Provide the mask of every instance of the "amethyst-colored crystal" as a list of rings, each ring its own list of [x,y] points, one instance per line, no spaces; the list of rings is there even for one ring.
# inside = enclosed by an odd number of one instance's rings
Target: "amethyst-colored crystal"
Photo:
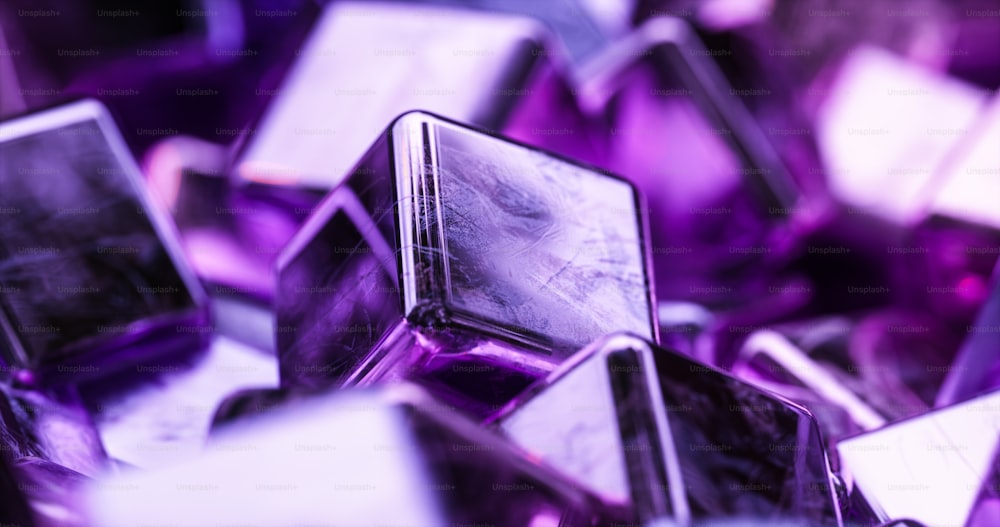
[[[884,521],[890,518],[911,518],[929,526],[946,525],[967,525],[981,490],[992,477],[996,447],[1000,442],[1000,392],[995,391],[977,398],[891,424],[878,430],[842,440],[836,446],[841,473],[848,485],[851,502],[860,502],[870,510],[874,520]]]
[[[806,216],[798,188],[766,138],[712,60],[702,60],[709,52],[685,21],[665,18],[652,21],[610,48],[585,77],[581,90],[582,106],[599,111],[607,126],[603,136],[609,154],[598,164],[633,181],[648,197],[657,294],[660,299],[694,301],[713,307],[733,308],[769,294],[769,279],[788,255],[790,218]]]
[[[274,357],[223,335],[215,335],[207,349],[184,355],[174,354],[170,359],[141,365],[131,370],[87,384],[82,391],[108,454],[115,459],[143,469],[175,464],[193,456],[203,449],[207,440],[216,406],[233,392],[249,388],[269,388],[278,385],[277,363]],[[243,324],[249,324],[253,321],[244,317]]]
[[[553,0],[546,2],[539,2],[532,0],[414,0],[414,3],[454,6],[490,12],[518,14],[529,16],[540,21],[550,28],[569,53],[567,59],[576,65],[583,64],[605,48],[610,42],[612,37],[628,28],[628,8],[631,0],[622,4],[619,9],[595,9],[585,0]]]
[[[19,390],[0,385],[0,445],[3,457],[13,462],[28,457],[43,459],[90,476],[100,475],[108,470],[109,464],[99,436],[90,417],[77,397],[69,388],[62,388],[59,393],[45,393]]]
[[[966,136],[953,142],[945,161],[935,171],[935,178],[925,197],[926,217],[914,230],[915,246],[926,248],[921,263],[910,271],[922,280],[916,284],[927,284],[918,290],[924,294],[923,303],[929,311],[960,326],[967,326],[981,308],[977,325],[987,322],[982,318],[989,309],[983,306],[995,292],[995,278],[991,289],[991,272],[995,277],[1000,247],[1000,210],[989,197],[1000,191],[1000,150],[996,146],[1000,141],[1000,97],[994,95],[969,126]],[[981,330],[971,330],[970,344]]]
[[[825,275],[841,289],[873,286],[874,291],[842,296],[847,306],[828,305],[833,309],[870,307],[889,301],[920,308],[958,326],[965,326],[984,297],[983,281],[994,261],[972,252],[998,239],[979,224],[965,221],[992,207],[986,200],[964,199],[960,206],[952,199],[941,199],[954,180],[964,182],[957,187],[962,195],[989,196],[989,167],[985,172],[959,175],[951,173],[950,166],[969,145],[960,136],[973,131],[987,99],[980,89],[934,72],[876,47],[861,45],[836,65],[810,88],[816,100],[815,138],[827,166],[821,170],[826,181],[828,200],[835,203],[836,214],[824,228],[825,239],[812,240],[808,249],[815,259],[828,262]],[[847,269],[844,261],[855,261]]]
[[[15,475],[19,481],[18,486],[24,494],[39,524],[48,527],[87,527],[91,526],[75,497],[84,485],[93,484],[96,480],[60,465],[40,458],[27,457],[19,460],[13,467]]]
[[[783,395],[804,405],[814,411],[829,440],[883,427],[886,423],[927,412],[951,364],[951,351],[958,343],[953,334],[937,320],[918,312],[890,309],[870,312],[858,317],[829,317],[783,324],[753,332],[743,344],[733,370],[737,376]]]
[[[657,306],[658,320],[660,336],[660,343],[665,347],[695,358],[710,354],[711,331],[717,320],[716,314],[697,304],[685,302],[660,301]]]
[[[272,209],[257,201],[247,199],[243,195],[248,189],[234,187],[227,175],[228,152],[225,146],[185,136],[174,136],[156,143],[144,157],[144,169],[152,189],[168,207],[178,228],[181,243],[195,273],[208,284],[209,294],[247,298],[259,301],[272,301],[274,292],[273,261],[280,249],[302,223],[308,213]],[[323,196],[316,196],[304,210],[308,210]]]
[[[3,360],[8,366],[32,370],[45,382],[61,382],[99,375],[158,352],[196,345],[202,335],[197,329],[206,319],[201,290],[183,260],[170,225],[148,197],[137,168],[110,116],[98,102],[83,101],[0,123],[0,210],[4,211],[4,229],[0,237],[0,300],[3,304],[2,331]]]
[[[425,113],[409,113],[395,121],[349,178],[324,201],[284,251],[278,263],[277,340],[283,386],[361,385],[382,379],[413,378],[435,388],[435,394],[478,413],[505,402],[534,379],[544,375],[582,345],[610,331],[624,329],[652,339],[656,334],[645,255],[639,196],[627,182],[539,151],[477,132]]]
[[[162,470],[127,474],[97,486],[84,498],[94,526],[134,526],[150,518],[176,526],[203,525],[207,517],[217,524],[294,525],[398,525],[416,526],[457,525],[490,525],[516,527],[532,525],[606,525],[623,520],[625,511],[602,505],[597,499],[490,433],[434,402],[413,386],[397,386],[387,391],[346,392],[303,402],[253,421],[227,428],[218,435],[199,459]]]
[[[880,48],[864,45],[855,50],[827,76],[828,83],[817,88],[822,97],[815,120],[816,140],[827,166],[827,178],[830,196],[848,207],[849,214],[885,221],[899,229],[911,226],[920,221],[926,212],[927,199],[939,184],[937,169],[948,160],[950,150],[961,140],[948,130],[969,130],[987,99],[983,91],[953,78],[934,75],[931,71]]]
[[[828,443],[836,439],[882,426],[886,423],[886,418],[840,380],[839,370],[825,367],[823,362],[812,358],[807,351],[781,333],[769,330],[760,330],[751,335],[741,349],[741,354],[732,371],[735,376],[762,388],[775,392],[808,408],[815,417]],[[831,320],[818,332],[837,331],[842,321]],[[921,406],[913,406],[912,412],[921,412]]]
[[[303,45],[297,50],[295,62],[277,90],[272,90],[273,100],[254,129],[250,130],[234,165],[234,176],[245,184],[256,183],[271,187],[329,189],[336,186],[365,153],[369,143],[391,119],[408,110],[422,109],[493,130],[502,130],[521,121],[555,113],[560,106],[549,99],[548,82],[559,82],[551,74],[551,53],[546,47],[548,34],[544,27],[528,17],[441,7],[348,1],[328,4]]]
[[[225,198],[229,191],[229,182],[225,175],[227,152],[225,146],[188,136],[170,136],[159,141],[147,150],[142,159],[142,169],[152,193],[156,195],[171,215],[180,233],[190,229],[214,226],[230,217],[216,209],[225,203]]]
[[[931,220],[919,231],[925,236],[940,242],[941,252],[949,257],[934,259],[928,274],[939,278],[939,291],[952,293],[957,301],[948,302],[946,307],[978,305],[984,294],[988,295],[973,323],[965,327],[967,335],[937,399],[938,406],[947,405],[1000,386],[1000,264],[996,261],[1000,250],[1000,211],[989,198],[996,193],[1000,179],[1000,151],[995,147],[1000,140],[1000,97],[995,96],[975,127],[976,132],[970,140],[957,145],[955,154],[940,175],[942,181],[930,204]],[[986,278],[992,266],[992,279]],[[947,299],[952,295],[938,295]]]
[[[559,65],[558,54],[548,48],[549,35],[544,26],[527,17],[442,7],[347,1],[326,5],[277,89],[257,88],[269,96],[269,105],[255,125],[240,132],[229,169],[235,187],[219,209],[227,211],[240,242],[225,254],[210,254],[215,243],[201,244],[199,253],[219,261],[245,262],[234,266],[236,272],[245,271],[251,281],[259,271],[259,262],[266,262],[268,270],[279,252],[325,194],[343,180],[386,124],[402,113],[416,109],[431,111],[564,154],[570,154],[585,160],[594,149],[585,123]],[[264,276],[261,285],[239,284],[243,287],[263,289],[269,299],[274,285]]]
[[[514,442],[587,485],[610,501],[630,501],[643,521],[662,518],[703,521],[727,517],[790,518],[816,525],[839,525],[840,515],[833,489],[833,480],[817,425],[807,410],[674,352],[654,346],[634,336],[620,334],[606,338],[585,349],[564,366],[511,403],[498,417],[496,425]]]

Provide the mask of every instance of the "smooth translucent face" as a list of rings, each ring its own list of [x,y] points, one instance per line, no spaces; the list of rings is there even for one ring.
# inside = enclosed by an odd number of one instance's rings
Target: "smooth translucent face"
[[[447,258],[447,271],[450,275],[449,305],[512,331],[546,336],[557,341],[582,345],[609,331],[626,330],[651,337],[650,313],[637,202],[633,189],[625,182],[495,138],[441,125],[434,127],[438,152],[440,185],[439,190]]]
[[[706,518],[733,515],[764,518],[799,518],[817,525],[836,525],[837,517],[822,440],[814,421],[804,412],[736,379],[669,352],[662,352],[657,357],[656,364],[663,400],[668,413],[693,518]]]
[[[813,420],[805,412],[725,374],[664,349],[654,348],[634,363],[612,360],[630,355],[599,351],[557,379],[501,419],[500,426],[510,438],[561,470],[593,486],[603,497],[614,500],[651,496],[682,484],[691,516],[697,520],[728,517],[742,517],[773,521],[793,518],[814,525],[835,525],[839,521],[820,434]],[[663,463],[668,479],[665,485],[656,480],[647,464]],[[648,381],[642,364],[654,364],[657,381],[648,385],[648,394],[638,387]],[[640,439],[660,436],[668,441],[644,443]],[[670,466],[676,463],[680,472],[671,474]],[[658,416],[662,419],[640,419],[644,415]],[[674,513],[687,513],[675,505]]]
[[[238,426],[217,437],[197,461],[172,465],[159,470],[129,472],[107,485],[92,485],[84,496],[95,516],[90,520],[99,525],[136,525],[153,516],[170,525],[203,525],[207,516],[213,518],[213,523],[236,525],[328,525],[333,518],[345,525],[381,524],[388,525],[441,525],[445,524],[427,479],[427,471],[399,410],[367,395],[352,394],[341,398],[301,404],[292,410]],[[123,501],[121,488],[136,489]]]
[[[990,474],[1000,431],[1000,391],[992,393],[914,418],[894,423],[880,430],[846,439],[838,443],[837,450],[844,472],[851,475],[856,488],[874,508],[888,518],[910,518],[928,525],[965,525],[983,482]]]
[[[382,128],[400,113],[416,108],[436,112],[466,122],[492,126],[500,120],[492,116],[508,101],[503,98],[504,89],[521,87],[511,83],[519,69],[531,62],[523,42],[533,37],[534,26],[528,20],[473,11],[377,2],[336,2],[324,11],[259,128],[238,166],[238,175],[249,180],[282,184],[299,184],[319,188],[333,188],[359,159]]]
[[[631,497],[631,493],[621,435],[618,427],[614,396],[608,377],[601,360],[597,358],[575,368],[557,382],[535,396],[523,407],[504,418],[500,426],[508,436],[553,466],[557,467],[578,481],[590,486],[603,497],[610,501],[626,503]]]

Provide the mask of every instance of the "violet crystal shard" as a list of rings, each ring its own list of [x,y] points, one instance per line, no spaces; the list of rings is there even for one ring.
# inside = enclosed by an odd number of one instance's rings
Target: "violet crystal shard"
[[[10,367],[27,370],[46,381],[63,382],[101,374],[157,352],[195,345],[202,340],[206,316],[200,287],[182,259],[171,226],[148,197],[136,165],[108,112],[97,101],[83,101],[0,123],[0,211],[4,212],[0,241],[0,349],[3,361]]]
[[[423,5],[404,5],[399,3],[346,1],[327,4],[264,115],[246,141],[233,165],[233,176],[245,184],[261,184],[272,191],[328,190],[336,185],[365,152],[371,137],[380,132],[385,123],[407,110],[419,108],[509,134],[531,135],[531,128],[581,124],[570,91],[551,57],[559,56],[546,46],[551,38],[544,26],[532,18],[501,13]],[[560,134],[536,135],[537,140],[558,141]]]
[[[1000,209],[990,197],[1000,193],[1000,113],[1000,97],[994,95],[969,128],[968,137],[954,142],[944,163],[936,169],[934,182],[925,193],[927,214],[914,236],[921,246],[931,248],[927,251],[930,256],[912,271],[927,283],[922,292],[931,298],[925,303],[934,314],[966,324],[976,310],[980,309],[984,301],[996,306],[996,277],[992,278],[994,293],[990,293],[990,273],[997,275],[995,268],[1000,240]],[[962,390],[950,385],[944,393],[944,398],[954,398]],[[993,321],[999,316],[994,310]],[[978,339],[970,334],[970,341]],[[975,384],[969,388],[979,389]]]
[[[847,483],[851,501],[865,504],[878,522],[893,518],[911,518],[929,526],[967,525],[974,515],[978,518],[989,513],[989,485],[995,473],[994,455],[1000,439],[1000,390],[976,398],[889,425],[878,430],[839,441],[836,447],[841,466],[840,471]],[[987,510],[977,510],[977,499]]]
[[[710,52],[684,20],[663,17],[650,21],[610,47],[581,73],[581,106],[599,114],[609,127],[604,134],[607,155],[596,164],[629,178],[648,196],[657,296],[662,300],[698,302],[712,308],[731,308],[759,300],[770,293],[768,286],[786,258],[793,228],[808,214],[800,188],[784,167],[776,151],[710,57]]]
[[[252,387],[269,387],[278,385],[277,364],[275,358],[223,334],[216,334],[207,349],[185,356],[177,354],[154,365],[138,367],[122,374],[105,378],[80,388],[94,417],[94,422],[109,455],[119,461],[138,468],[147,469],[176,463],[194,456],[203,448],[208,435],[215,406],[235,391]],[[244,325],[251,325],[253,321],[244,310],[240,319]],[[223,321],[226,316],[216,309],[217,321]]]
[[[498,417],[496,425],[514,442],[582,482],[609,501],[631,501],[642,521],[664,518],[698,523],[736,517],[767,521],[791,519],[814,525],[839,525],[840,518],[827,459],[817,425],[806,410],[718,371],[630,335],[614,334],[585,349],[556,372],[513,401]]]
[[[270,100],[261,118],[236,143],[226,168],[234,184],[224,209],[233,211],[231,224],[243,244],[220,256],[216,240],[206,240],[196,261],[200,268],[232,281],[240,271],[270,270],[276,256],[327,192],[338,185],[356,164],[385,125],[400,114],[413,109],[428,110],[585,160],[592,150],[588,126],[562,73],[559,50],[547,47],[551,36],[543,25],[528,17],[463,9],[384,2],[337,1],[326,4],[278,89],[256,89]],[[240,284],[259,289],[270,299],[274,284],[264,285]],[[245,261],[246,265],[219,266],[219,262]]]
[[[736,376],[807,406],[815,413],[828,439],[838,439],[861,432],[879,428],[890,422],[924,413],[929,409],[950,365],[950,350],[958,345],[948,328],[937,319],[918,312],[898,309],[881,309],[850,317],[838,316],[785,323],[752,332],[741,346],[733,371]]]
[[[437,395],[480,414],[503,403],[589,341],[613,330],[628,330],[653,340],[655,333],[638,193],[627,182],[530,148],[486,135],[425,113],[408,113],[395,121],[342,186],[331,193],[286,248],[278,262],[277,341],[283,386],[312,387],[365,384],[384,379],[411,378],[433,388]]]
[[[0,525],[30,526],[35,523],[14,520],[3,521],[5,509],[11,508],[15,513],[22,505],[18,502],[26,499],[38,525],[66,527],[85,527],[71,498],[73,489],[81,482],[105,475],[114,468],[106,455],[97,432],[74,390],[67,387],[45,393],[38,391],[25,391],[0,384],[0,465],[9,464],[11,476],[21,497],[4,495],[4,467],[0,466]]]
[[[76,499],[77,494],[83,486],[92,484],[95,480],[58,464],[38,458],[28,457],[20,460],[12,467],[19,482],[18,487],[23,492],[36,519],[37,524],[44,526],[73,527],[87,527],[91,525],[87,520]]]
[[[201,458],[157,471],[131,473],[95,486],[84,498],[92,525],[132,527],[151,517],[161,523],[178,526],[203,526],[207,517],[216,525],[391,525],[419,527],[466,525],[493,525],[498,527],[610,525],[623,520],[622,510],[604,506],[597,499],[476,424],[435,403],[420,390],[410,385],[397,385],[387,390],[343,392],[306,401],[250,422],[229,427],[214,440]]]
[[[1000,263],[994,269],[990,287],[990,293],[974,322],[966,327],[967,336],[961,346],[936,398],[936,406],[946,406],[955,402],[970,398],[985,392],[1000,388],[1000,310]]]
[[[89,476],[98,476],[107,471],[110,466],[98,433],[78,396],[70,389],[64,388],[58,393],[44,393],[40,391],[24,391],[0,385],[0,456],[14,462],[27,458],[41,459]]]

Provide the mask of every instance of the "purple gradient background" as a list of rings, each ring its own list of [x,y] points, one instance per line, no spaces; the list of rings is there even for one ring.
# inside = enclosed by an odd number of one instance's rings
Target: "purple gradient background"
[[[290,0],[181,0],[138,6],[109,1],[9,0],[0,6],[0,123],[88,97],[106,105],[129,151],[109,149],[119,162],[138,160],[141,200],[83,178],[61,184],[42,167],[72,167],[70,179],[91,160],[51,141],[46,156],[5,149],[18,146],[0,135],[0,238],[8,249],[0,263],[3,321],[25,314],[67,325],[57,352],[30,339],[20,360],[5,340],[0,381],[0,524],[73,526],[156,521],[130,506],[158,500],[155,488],[174,485],[172,504],[193,503],[195,516],[165,518],[175,525],[240,521],[221,504],[255,500],[275,517],[337,524],[321,499],[285,488],[300,509],[282,516],[281,494],[264,494],[269,470],[295,488],[302,443],[355,444],[343,438],[375,416],[392,415],[379,441],[405,445],[400,466],[382,465],[395,450],[367,452],[354,463],[301,450],[332,474],[325,484],[349,489],[351,471],[379,465],[370,481],[409,480],[412,493],[358,493],[374,516],[398,499],[440,521],[543,525],[659,521],[582,489],[602,482],[579,481],[476,427],[532,382],[585,355],[573,354],[611,327],[567,337],[551,326],[573,322],[572,312],[538,302],[546,293],[596,314],[622,300],[596,287],[621,261],[594,259],[588,273],[544,284],[522,281],[555,246],[538,229],[566,230],[569,218],[605,236],[638,224],[652,307],[630,306],[631,313],[655,312],[646,338],[806,407],[822,431],[846,525],[875,525],[888,519],[882,506],[939,502],[956,526],[997,524],[997,447],[1000,443],[1000,408],[962,415],[957,404],[1000,389],[1000,3],[996,0],[424,0],[391,3]],[[376,142],[397,115],[423,109],[479,130],[441,161],[441,170],[496,179],[515,154],[475,161],[476,143],[500,136],[631,182],[641,195],[636,209],[615,215],[573,199],[578,189],[543,181],[499,187],[470,184],[515,218],[479,208],[453,187],[442,194],[446,210],[482,218],[452,222],[452,266],[466,278],[457,306],[524,299],[524,313],[547,309],[533,333],[565,344],[542,369],[499,328],[486,325],[455,338],[413,336],[415,345],[370,366],[387,373],[360,384],[393,384],[420,369],[437,403],[357,395],[328,378],[290,375],[288,371],[327,371],[331,360],[355,361],[384,345],[389,326],[410,332],[402,271],[363,291],[370,261],[345,257],[343,250],[377,235],[395,258],[406,251],[395,235],[400,197],[388,189],[397,163],[434,164]],[[70,295],[60,288],[92,271],[70,258],[86,244],[112,243],[122,226],[142,230],[149,253],[175,254],[200,279],[189,307],[197,338],[155,318],[166,309],[131,307],[113,295]],[[515,511],[509,491],[479,490],[488,507],[470,505],[475,497],[425,493],[427,485],[530,472],[536,509]],[[930,492],[939,466],[892,441],[897,430],[916,430],[927,452],[970,468],[959,493]],[[24,227],[27,186],[53,208],[98,206],[101,222],[58,212],[60,236]],[[322,331],[340,324],[322,310],[337,294],[364,306],[380,325],[367,333]],[[359,197],[379,232],[350,215],[325,215],[324,207],[346,189]],[[312,242],[314,261],[293,277],[277,260],[292,239]],[[143,329],[144,340],[80,340],[112,322]],[[45,268],[16,255],[28,245],[59,248],[65,258]],[[163,216],[165,228],[152,233],[103,200]],[[326,418],[302,410],[312,399],[341,401],[372,397],[367,411],[331,401]],[[887,454],[852,468],[837,452],[853,444]],[[668,377],[679,392],[709,390],[703,371]],[[465,437],[464,445],[497,445],[495,455],[456,455],[449,433]],[[504,369],[474,353],[465,353],[471,341],[505,350]],[[924,480],[897,486],[891,470],[919,461]],[[399,406],[447,415],[440,420],[398,419]],[[265,464],[237,448],[282,445]],[[132,283],[109,272],[93,282],[108,291]],[[947,445],[921,425],[949,422]],[[351,525],[378,525],[395,517],[344,517]],[[573,440],[618,426],[608,418],[591,431],[573,429]],[[459,237],[469,225],[499,229],[475,239]],[[242,468],[224,475],[199,472],[198,465]],[[492,254],[514,247],[528,256],[509,260]],[[161,262],[161,282],[184,281]],[[319,352],[288,353],[303,338]],[[882,467],[889,488],[871,490]],[[428,467],[451,476],[428,480]],[[749,485],[760,475],[737,473]],[[733,525],[764,521],[750,516]]]

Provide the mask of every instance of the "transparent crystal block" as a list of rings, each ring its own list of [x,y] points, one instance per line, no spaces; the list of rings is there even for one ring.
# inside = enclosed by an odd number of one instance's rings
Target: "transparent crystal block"
[[[488,413],[593,339],[614,330],[628,330],[653,340],[656,334],[640,197],[628,182],[540,151],[478,132],[425,113],[408,113],[396,120],[343,185],[329,195],[285,249],[278,262],[277,341],[283,385],[310,388],[333,385],[360,385],[383,379],[412,378],[434,388],[436,395],[473,411]]]
[[[101,104],[89,99],[0,123],[0,214],[4,227],[0,240],[0,301],[3,305],[0,330],[3,361],[10,367],[32,371],[19,380],[38,378],[54,383],[96,376],[159,352],[198,345],[204,340],[207,316],[201,288],[189,270],[178,247],[173,227],[147,194],[139,171],[111,117]]]
[[[840,517],[832,476],[817,424],[807,410],[681,355],[627,334],[615,334],[586,348],[555,373],[520,396],[498,415],[495,423],[509,439],[584,484],[610,502],[632,503],[643,522],[660,518],[699,522],[736,517],[770,520],[795,519],[814,525],[839,525]]]
[[[231,427],[220,433],[202,458],[159,471],[127,474],[94,487],[84,498],[94,526],[136,525],[149,518],[176,526],[213,524],[294,525],[398,525],[403,526],[488,525],[505,526],[608,525],[623,518],[621,510],[604,506],[594,497],[484,429],[435,403],[415,387],[398,385],[383,391],[354,391],[308,400],[255,421]]]
[[[882,427],[887,423],[924,413],[932,406],[936,395],[952,364],[952,351],[959,343],[948,327],[935,318],[920,312],[897,309],[869,311],[858,317],[828,317],[783,324],[751,333],[741,347],[733,371],[737,376],[804,404],[816,413],[829,439],[835,439]]]
[[[273,100],[240,149],[232,175],[245,184],[257,183],[270,188],[327,190],[336,186],[365,153],[370,141],[393,118],[406,111],[422,109],[505,133],[546,126],[539,118],[574,114],[573,98],[553,63],[556,50],[547,46],[551,38],[545,27],[532,18],[510,14],[435,6],[347,1],[327,5],[301,48],[296,51],[296,59],[278,90],[272,90]],[[554,139],[558,136],[537,136],[541,139]]]
[[[800,190],[767,138],[712,59],[710,52],[684,20],[663,17],[648,22],[615,44],[581,73],[580,104],[607,123],[602,138],[605,155],[597,164],[629,179],[648,197],[653,261],[656,268],[657,296],[663,300],[696,302],[712,308],[730,308],[747,304],[771,293],[767,287],[787,256],[794,222],[810,216]]]
[[[966,525],[983,485],[992,475],[996,447],[1000,440],[1000,392],[996,392],[889,425],[878,430],[841,440],[836,448],[840,463],[840,472],[847,484],[849,494],[859,496],[878,520],[883,521],[893,518],[909,518],[930,526],[945,525]]]

